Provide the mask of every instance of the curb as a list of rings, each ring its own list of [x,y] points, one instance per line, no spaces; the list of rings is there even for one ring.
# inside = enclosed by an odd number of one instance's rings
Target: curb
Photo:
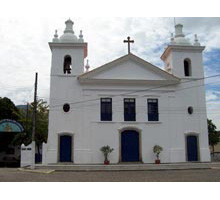
[[[43,170],[45,171],[39,170],[33,170],[29,169],[25,168],[27,169],[23,168],[17,168],[18,171],[28,172],[37,173],[50,174],[56,171],[54,170],[45,170],[47,171]]]
[[[144,172],[151,171],[172,171],[189,170],[200,170],[215,169],[213,168],[209,167],[205,168],[201,168],[202,167],[198,168],[180,168],[176,169],[174,168],[170,168],[164,169],[166,168],[160,169],[128,169],[124,170],[120,169],[107,170],[101,169],[100,170],[96,169],[76,169],[78,170],[70,169],[56,169],[53,171],[58,172],[121,172],[125,171],[123,172],[130,171],[146,171]],[[218,168],[214,168],[216,169]],[[218,169],[220,169],[219,167]]]
[[[199,166],[189,167],[183,166],[185,167],[160,167],[152,168],[154,167],[132,168],[119,168],[121,167],[113,168],[101,168],[89,167],[91,168],[83,167],[76,168],[62,167],[54,167],[48,168],[50,167],[43,169],[46,170],[53,170],[57,172],[99,172],[103,171],[108,172],[119,171],[123,172],[121,171],[167,171],[184,170],[200,170],[211,169],[214,167],[208,166]],[[219,167],[215,167],[213,168],[217,168]],[[41,168],[40,170],[42,170]]]

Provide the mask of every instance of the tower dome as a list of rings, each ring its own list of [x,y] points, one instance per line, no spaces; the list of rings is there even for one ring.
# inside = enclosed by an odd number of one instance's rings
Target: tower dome
[[[61,43],[74,43],[78,42],[78,38],[77,37],[74,33],[73,28],[73,24],[74,24],[72,20],[68,19],[70,20],[68,20],[65,22],[66,26],[65,31],[64,29],[64,34],[59,38],[61,39],[59,39]]]
[[[186,39],[184,34],[183,33],[182,28],[183,30],[183,26],[182,24],[178,24],[176,25],[175,26],[175,37],[172,42],[174,45],[193,45],[188,41],[190,40]]]

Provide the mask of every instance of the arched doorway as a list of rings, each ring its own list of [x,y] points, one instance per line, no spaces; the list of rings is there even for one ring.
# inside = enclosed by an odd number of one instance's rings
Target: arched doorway
[[[198,137],[194,135],[188,135],[186,139],[187,145],[187,161],[198,161]]]
[[[68,135],[61,135],[60,138],[60,162],[72,162],[72,136]]]
[[[138,162],[140,161],[140,157],[139,138],[139,134],[137,131],[133,130],[126,130],[121,133],[121,161],[124,162]]]

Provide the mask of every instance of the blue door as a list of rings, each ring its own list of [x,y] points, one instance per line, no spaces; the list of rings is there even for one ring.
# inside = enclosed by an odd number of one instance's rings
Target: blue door
[[[197,140],[197,136],[187,136],[187,153],[188,161],[198,161],[198,151]]]
[[[63,135],[65,136],[60,136],[60,162],[70,162],[72,161],[71,156],[72,158],[72,137],[67,135]]]
[[[139,160],[139,133],[135,131],[131,130],[127,130],[123,132],[122,131],[121,138],[121,153],[122,159],[121,157],[122,162],[138,162]]]

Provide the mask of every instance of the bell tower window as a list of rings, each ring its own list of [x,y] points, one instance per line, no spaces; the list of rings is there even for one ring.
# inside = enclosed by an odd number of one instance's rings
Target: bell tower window
[[[72,60],[70,56],[68,55],[64,57],[64,63],[63,68],[64,74],[71,74],[72,66]]]
[[[188,77],[192,75],[191,68],[191,61],[189,59],[185,59],[184,62],[184,73],[186,77]]]

